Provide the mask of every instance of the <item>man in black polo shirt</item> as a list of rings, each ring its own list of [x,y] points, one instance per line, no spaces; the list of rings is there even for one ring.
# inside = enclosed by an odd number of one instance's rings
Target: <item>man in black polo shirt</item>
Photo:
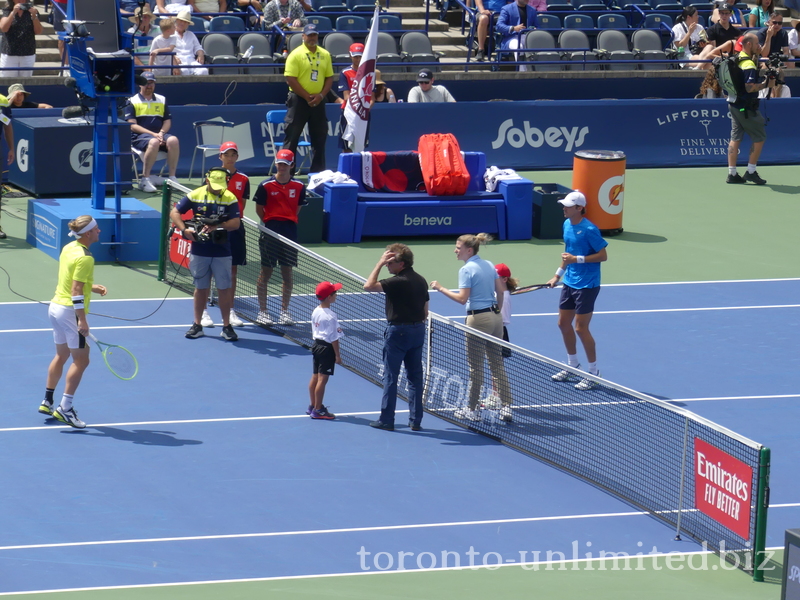
[[[427,280],[413,270],[413,253],[406,245],[397,243],[388,246],[363,286],[367,292],[384,292],[386,316],[388,321],[383,352],[383,393],[380,419],[369,424],[373,427],[393,432],[397,397],[397,390],[401,364],[405,364],[409,387],[409,425],[413,431],[419,431],[423,412],[422,405],[423,381],[422,354],[425,337],[429,298]],[[378,281],[379,274],[384,264],[393,277]]]
[[[733,52],[733,46],[741,34],[740,30],[731,24],[731,18],[733,7],[729,4],[725,3],[718,6],[718,12],[720,20],[706,30],[708,43],[703,49],[700,55],[700,59],[709,59],[713,58],[712,52],[716,48],[721,48],[728,42],[732,42],[723,50],[729,52]]]
[[[764,28],[760,29],[757,33],[759,43],[762,48],[761,56],[766,59],[771,55],[776,54],[785,55],[789,55],[789,47],[788,32],[783,29],[783,15],[774,12],[770,14],[770,19]]]

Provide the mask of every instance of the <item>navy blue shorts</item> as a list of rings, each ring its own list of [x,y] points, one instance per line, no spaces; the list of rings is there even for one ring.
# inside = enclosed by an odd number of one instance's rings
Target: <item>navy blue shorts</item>
[[[315,339],[311,350],[313,357],[313,374],[322,374],[332,376],[334,373],[336,356],[332,344],[321,340]]]
[[[575,289],[563,284],[559,306],[560,310],[574,311],[578,314],[589,314],[594,312],[594,308],[595,302],[600,290],[600,286],[591,288]]]
[[[229,232],[228,237],[231,249],[232,261],[232,266],[242,266],[247,264],[246,259],[246,249],[244,225],[242,224],[239,229]]]
[[[147,149],[150,140],[155,138],[155,134],[143,133],[141,134],[136,134],[131,141],[131,146],[143,152]],[[167,151],[166,142],[169,137],[173,137],[172,134],[167,133],[163,135],[165,141],[160,145],[159,150]]]
[[[276,238],[268,234],[261,233],[259,241],[259,246],[261,254],[261,266],[273,268],[277,265],[295,267],[298,263],[297,259],[298,255],[296,249],[281,242]],[[297,242],[297,224],[292,221],[275,220],[265,223],[266,228],[292,241]]]

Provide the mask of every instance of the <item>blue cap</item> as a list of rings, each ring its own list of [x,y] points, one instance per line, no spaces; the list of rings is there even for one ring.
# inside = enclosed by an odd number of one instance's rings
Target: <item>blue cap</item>
[[[152,71],[146,71],[141,74],[143,78],[147,81],[156,81],[156,77]]]
[[[311,23],[308,23],[304,28],[302,33],[305,35],[311,35],[318,34],[317,28],[315,24]]]

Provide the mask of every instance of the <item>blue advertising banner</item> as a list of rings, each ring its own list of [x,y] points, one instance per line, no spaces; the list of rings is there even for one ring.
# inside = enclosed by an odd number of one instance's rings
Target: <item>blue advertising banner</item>
[[[580,149],[618,150],[627,154],[627,168],[682,166],[725,166],[731,119],[725,100],[685,100],[534,101],[528,102],[470,102],[439,104],[382,104],[374,106],[371,116],[369,149],[377,151],[416,150],[420,136],[429,133],[455,133],[463,151],[478,151],[486,153],[487,165],[518,169],[568,169],[572,167],[574,152]],[[225,133],[225,139],[237,142],[240,153],[239,169],[250,175],[266,175],[274,153],[269,141],[265,119],[266,111],[285,108],[277,105],[171,106],[173,120],[171,132],[179,137],[181,145],[178,177],[188,176],[195,145],[194,122],[214,119],[231,121],[236,125]],[[767,127],[768,137],[760,160],[760,164],[797,164],[800,160],[800,148],[793,128],[778,125],[793,122],[800,109],[800,98],[763,100],[762,107],[771,122]],[[327,106],[329,136],[326,148],[327,168],[335,170],[338,162],[339,106]],[[48,179],[60,181],[75,169],[69,158],[74,148],[64,148],[61,153],[48,152]],[[16,153],[32,145],[32,135],[15,128]],[[194,178],[200,178],[200,158],[198,150],[195,156]],[[56,116],[61,111],[37,110],[36,117]],[[206,168],[218,163],[213,152],[207,154]],[[746,137],[740,152],[747,152],[751,142]],[[15,111],[15,117],[27,116],[21,111]],[[206,144],[219,141],[206,139]]]

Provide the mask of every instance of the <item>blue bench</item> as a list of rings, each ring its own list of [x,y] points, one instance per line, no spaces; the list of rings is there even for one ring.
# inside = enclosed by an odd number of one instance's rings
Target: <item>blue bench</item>
[[[495,192],[486,192],[483,177],[486,167],[485,155],[481,152],[465,152],[465,162],[471,178],[467,193],[461,196],[430,196],[425,192],[386,193],[369,191],[362,183],[362,157],[360,153],[340,154],[338,170],[357,182],[348,184],[324,183],[323,202],[325,214],[324,236],[328,243],[357,243],[364,236],[398,237],[446,235],[487,232],[502,240],[530,239],[532,235],[532,195],[533,181],[522,179],[501,182]]]

